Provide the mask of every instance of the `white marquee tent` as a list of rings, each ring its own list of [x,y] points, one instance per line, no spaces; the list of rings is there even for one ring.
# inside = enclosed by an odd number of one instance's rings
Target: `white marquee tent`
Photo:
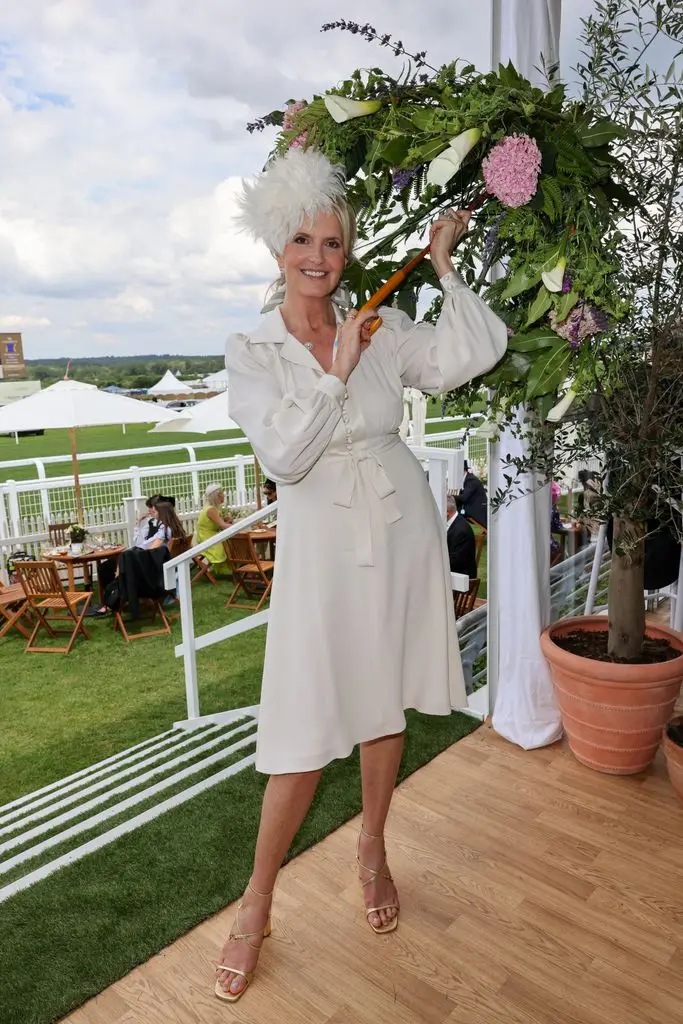
[[[188,385],[180,380],[168,369],[161,379],[154,385],[148,389],[148,394],[157,395],[166,395],[187,394],[192,393],[193,389]]]

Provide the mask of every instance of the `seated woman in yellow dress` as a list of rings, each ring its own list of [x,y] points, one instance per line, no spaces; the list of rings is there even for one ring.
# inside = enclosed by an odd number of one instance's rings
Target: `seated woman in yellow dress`
[[[197,542],[200,543],[219,533],[232,524],[232,518],[223,518],[222,509],[225,499],[225,493],[220,483],[212,483],[207,486],[204,495],[204,506],[199,516],[196,531]],[[202,552],[204,556],[211,564],[212,570],[218,574],[227,574],[230,570],[225,547],[221,542]]]

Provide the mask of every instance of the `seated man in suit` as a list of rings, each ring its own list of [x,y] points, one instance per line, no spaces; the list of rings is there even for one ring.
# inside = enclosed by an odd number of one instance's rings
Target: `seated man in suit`
[[[450,493],[447,497],[447,542],[451,572],[464,573],[472,579],[477,578],[477,572],[475,538],[474,532],[463,511],[462,499]]]
[[[465,474],[463,485],[459,493],[460,500],[462,498],[464,515],[487,529],[487,494],[484,486],[480,479],[469,469],[467,459],[464,463]]]

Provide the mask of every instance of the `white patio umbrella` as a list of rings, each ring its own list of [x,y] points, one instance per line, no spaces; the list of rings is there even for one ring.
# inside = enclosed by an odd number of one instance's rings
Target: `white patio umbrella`
[[[228,393],[223,391],[211,398],[202,400],[195,405],[181,410],[173,410],[173,418],[160,421],[150,432],[169,432],[202,433],[235,430],[240,430],[239,426],[229,417]]]
[[[230,419],[228,412],[229,406],[229,392],[223,391],[211,398],[204,400],[192,407],[182,410],[182,415],[177,415],[172,419],[157,423],[151,432],[170,432],[205,433],[218,431],[239,430],[239,425]],[[262,508],[260,476],[260,469],[258,461],[254,456],[255,484],[257,507]]]
[[[150,402],[144,402],[121,395],[100,391],[93,385],[73,380],[62,380],[34,394],[0,409],[0,433],[13,433],[28,430],[67,429],[69,433],[74,479],[76,510],[79,520],[83,519],[83,508],[78,465],[76,434],[78,428],[119,424],[147,423],[173,418],[174,412]]]

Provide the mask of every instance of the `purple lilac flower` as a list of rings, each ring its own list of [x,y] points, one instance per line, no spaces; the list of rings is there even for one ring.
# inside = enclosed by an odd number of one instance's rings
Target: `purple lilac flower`
[[[562,291],[564,294],[569,293],[572,289],[573,284],[572,279],[568,274],[565,274],[563,282]]]
[[[392,172],[392,184],[395,191],[400,192],[407,187],[414,177],[418,169],[408,169],[394,168]]]
[[[550,313],[549,318],[552,329],[561,337],[567,340],[569,347],[575,350],[579,348],[582,340],[587,337],[606,331],[609,327],[609,319],[606,313],[585,301],[580,301],[570,312],[565,320],[559,322],[554,309]]]
[[[497,243],[500,227],[505,214],[500,214],[491,224],[485,236],[483,248],[483,261],[487,262],[493,254]]]

